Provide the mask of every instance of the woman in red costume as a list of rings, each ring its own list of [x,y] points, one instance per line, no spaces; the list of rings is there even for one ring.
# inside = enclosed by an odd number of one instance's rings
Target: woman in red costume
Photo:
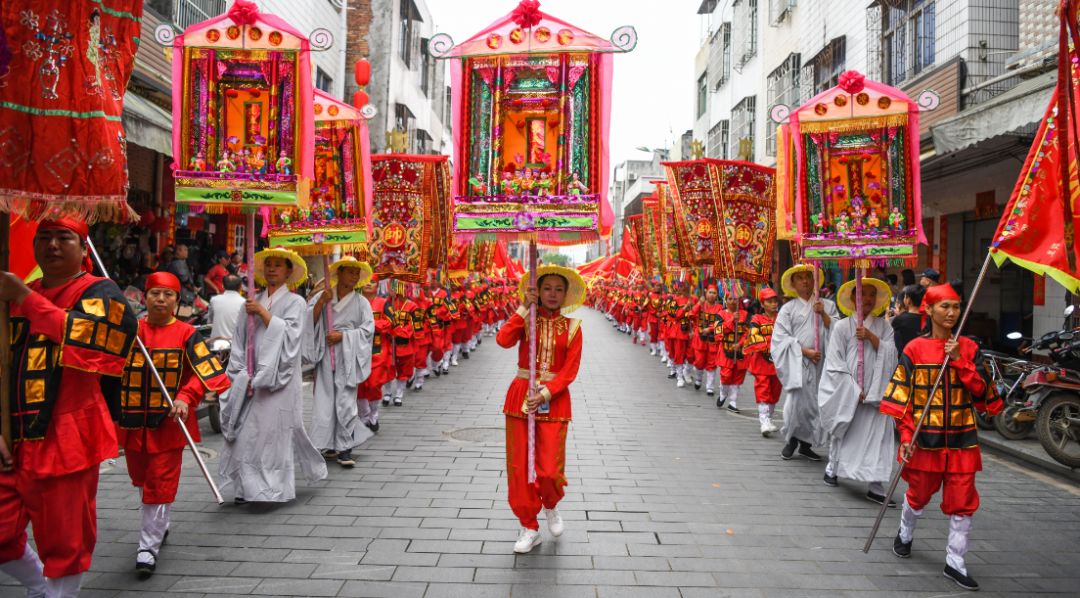
[[[893,551],[900,558],[910,557],[915,525],[932,496],[942,489],[941,511],[950,519],[944,574],[966,590],[976,590],[980,587],[968,573],[965,561],[972,518],[979,505],[979,496],[975,486],[975,474],[982,469],[980,449],[977,436],[976,411],[994,415],[1001,411],[1003,404],[994,387],[986,382],[975,367],[978,345],[966,337],[953,338],[953,331],[960,314],[960,298],[950,284],[929,287],[920,308],[931,320],[931,333],[912,340],[905,348],[881,404],[880,411],[896,419],[901,441],[899,460],[904,467],[902,476],[908,485]],[[950,366],[936,394],[929,396],[947,354]],[[929,403],[931,409],[916,437],[916,422]]]
[[[559,537],[565,526],[555,507],[565,494],[565,442],[571,415],[571,398],[567,388],[576,377],[581,359],[582,343],[579,321],[564,316],[577,308],[584,302],[585,283],[577,272],[567,268],[548,265],[537,269],[537,287],[528,289],[528,279],[523,279],[518,289],[524,303],[497,333],[497,343],[504,348],[518,347],[518,372],[507,392],[503,410],[506,417],[506,443],[509,504],[523,527],[514,548],[515,553],[527,553],[541,542],[537,516],[543,507],[551,536]],[[536,376],[538,392],[529,394],[529,372],[528,309],[536,303]],[[536,482],[531,484],[528,479],[528,414],[531,410],[536,413],[535,452]]]

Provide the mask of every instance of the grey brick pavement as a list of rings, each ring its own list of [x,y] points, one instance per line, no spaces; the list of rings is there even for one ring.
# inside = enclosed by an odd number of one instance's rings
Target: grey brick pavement
[[[447,378],[432,380],[421,394],[409,394],[404,408],[384,408],[381,433],[360,449],[358,467],[348,472],[331,463],[329,479],[313,487],[300,487],[298,500],[287,505],[215,506],[189,458],[174,510],[172,531],[153,579],[138,582],[132,570],[139,526],[137,493],[130,487],[122,460],[102,476],[98,507],[99,541],[91,573],[86,576],[84,596],[296,596],[658,598],[801,596],[938,596],[964,593],[942,576],[946,522],[933,504],[918,529],[913,558],[899,561],[888,551],[898,516],[893,510],[874,549],[866,556],[860,550],[876,509],[853,483],[832,490],[821,483],[823,464],[779,459],[780,440],[759,437],[748,381],[739,400],[747,415],[722,413],[700,392],[674,389],[658,361],[617,333],[595,313],[584,310],[585,354],[578,382],[572,386],[575,418],[569,439],[567,473],[570,483],[562,508],[568,531],[557,542],[548,537],[530,556],[512,555],[517,523],[506,504],[500,409],[516,353],[499,349],[491,338]],[[983,505],[976,517],[969,567],[988,595],[1079,594],[1080,590],[1080,487],[987,454],[985,472],[978,478]],[[204,434],[213,470],[221,436]],[[0,597],[21,595],[4,577]]]

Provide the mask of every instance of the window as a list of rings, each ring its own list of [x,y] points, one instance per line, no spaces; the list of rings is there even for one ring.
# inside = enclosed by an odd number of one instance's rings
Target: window
[[[834,39],[804,65],[798,77],[799,102],[805,102],[815,95],[836,86],[840,75],[845,70],[846,60],[846,44],[844,36]]]
[[[881,30],[881,46],[884,52],[882,59],[884,74],[890,85],[897,85],[915,76],[934,63],[936,55],[936,13],[934,0],[896,0],[885,5],[880,12],[882,17]]]
[[[710,89],[715,91],[724,86],[730,80],[731,64],[731,22],[725,22],[714,34],[710,42],[710,51],[708,71],[710,79]]]
[[[779,25],[786,18],[790,11],[796,4],[796,0],[769,0],[769,21],[770,25],[775,26]]]
[[[752,59],[757,54],[757,0],[736,0],[733,6],[734,14],[735,36],[734,42],[735,54],[734,68],[737,72],[741,72],[742,67]]]
[[[192,25],[220,15],[225,12],[226,4],[225,0],[177,0],[173,5],[173,21],[178,28],[183,30]]]
[[[407,106],[403,104],[397,103],[395,105],[395,122],[394,127],[400,130],[409,130],[411,121],[413,117],[413,115]]]
[[[706,111],[708,95],[707,90],[707,75],[703,74],[698,80],[697,101],[697,117],[699,118],[703,116]]]
[[[729,154],[730,120],[721,120],[709,130],[708,137],[708,146],[707,157],[718,159],[727,159]]]
[[[767,76],[768,105],[771,111],[772,106],[784,105],[791,109],[795,109],[799,104],[800,87],[799,83],[800,67],[800,54],[793,53],[778,67]],[[766,128],[766,155],[776,156],[776,129],[770,123]]]
[[[315,87],[325,92],[330,93],[333,82],[331,77],[320,67],[316,67],[316,74]]]
[[[756,96],[748,96],[738,103],[732,110],[731,121],[732,144],[729,154],[736,159],[752,161],[755,153],[754,142],[754,135],[756,124]]]
[[[419,35],[419,23],[421,19],[419,12],[412,0],[400,0],[399,55],[408,68],[412,68],[414,59],[418,55]]]
[[[420,42],[420,63],[421,67],[420,74],[420,86],[423,93],[427,98],[430,95],[431,77],[433,70],[432,65],[433,57],[430,56],[428,49],[429,39],[423,38]]]

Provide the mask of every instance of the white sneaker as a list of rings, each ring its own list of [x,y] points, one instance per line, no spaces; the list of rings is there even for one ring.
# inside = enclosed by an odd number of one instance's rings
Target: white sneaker
[[[779,431],[780,428],[778,427],[770,420],[769,424],[770,432],[775,432]]]
[[[533,530],[526,528],[522,528],[521,532],[514,546],[514,552],[520,554],[528,553],[535,547],[540,544],[542,540],[539,530]]]
[[[650,351],[650,356],[654,356],[656,355],[656,351],[655,348],[651,348]]]
[[[773,431],[771,424],[767,423],[763,423],[760,427],[760,431],[762,436],[768,438]]]
[[[458,361],[456,357],[455,357],[451,359],[451,365],[453,366],[457,366],[459,365]]]
[[[685,380],[681,378],[680,377],[677,381],[677,388],[683,388],[685,385]]]
[[[667,356],[662,356],[660,361],[661,361],[662,364],[667,364],[668,362],[669,361]]]
[[[561,516],[556,509],[545,509],[544,510],[550,533],[556,538],[562,535],[565,529],[565,525]]]

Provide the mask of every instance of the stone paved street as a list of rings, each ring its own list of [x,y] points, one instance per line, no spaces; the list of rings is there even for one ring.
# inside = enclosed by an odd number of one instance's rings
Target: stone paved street
[[[870,555],[860,551],[878,507],[862,498],[866,488],[848,483],[835,490],[822,485],[823,463],[779,460],[781,440],[760,437],[748,381],[740,398],[744,416],[721,412],[699,391],[675,389],[658,360],[617,333],[595,312],[583,309],[584,357],[578,382],[573,385],[574,415],[568,446],[568,493],[561,506],[568,530],[557,542],[544,531],[544,543],[528,556],[511,554],[518,527],[506,503],[501,405],[516,353],[499,349],[491,338],[447,378],[433,379],[421,394],[410,393],[403,408],[384,408],[381,433],[360,449],[358,466],[349,472],[331,463],[329,480],[300,490],[296,502],[279,506],[216,506],[188,457],[168,543],[152,579],[138,582],[133,571],[139,524],[137,493],[130,486],[122,459],[102,476],[98,505],[99,541],[91,573],[84,580],[84,597],[244,595],[437,597],[562,597],[569,598],[749,596],[939,596],[965,593],[942,576],[946,522],[934,501],[920,523],[911,560],[899,560],[889,551],[899,515],[892,510]],[[979,481],[983,504],[976,518],[968,568],[989,596],[1080,593],[1080,487],[989,454]],[[215,472],[222,437],[209,432],[204,420],[205,445]],[[22,595],[5,577],[1,596]]]

